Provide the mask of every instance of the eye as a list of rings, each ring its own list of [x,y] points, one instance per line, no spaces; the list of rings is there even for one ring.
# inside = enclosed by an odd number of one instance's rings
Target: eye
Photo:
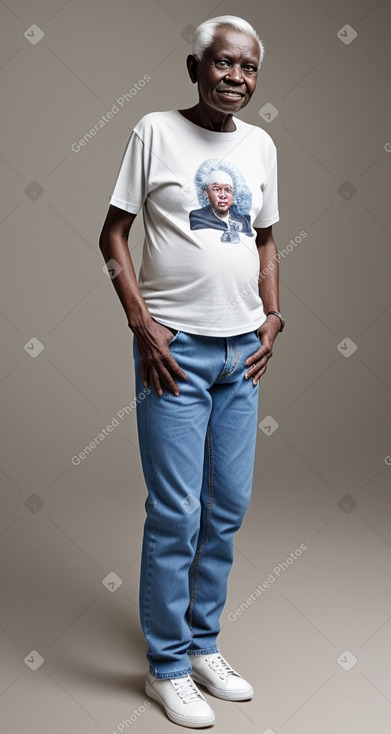
[[[224,69],[226,68],[230,65],[228,61],[224,59],[219,59],[215,61],[215,66],[220,69]]]
[[[249,74],[253,74],[257,72],[257,68],[254,66],[250,64],[244,65],[244,70]]]

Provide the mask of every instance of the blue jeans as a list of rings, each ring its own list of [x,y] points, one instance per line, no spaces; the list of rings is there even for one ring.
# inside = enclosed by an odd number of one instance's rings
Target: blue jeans
[[[219,652],[216,642],[220,628],[219,619],[226,600],[228,575],[233,561],[233,535],[239,529],[250,501],[256,441],[259,386],[244,378],[246,368],[244,361],[261,345],[254,331],[231,337],[208,337],[178,331],[169,343],[170,352],[187,375],[187,380],[177,380],[180,392],[178,397],[166,391],[159,397],[152,386],[150,393],[137,403],[137,423],[142,466],[148,493],[145,504],[146,516],[143,538],[139,602],[141,627],[148,644],[147,656],[150,672],[159,679],[185,676],[192,672],[189,655]],[[134,337],[133,347],[137,396],[145,390],[140,377],[140,354]]]

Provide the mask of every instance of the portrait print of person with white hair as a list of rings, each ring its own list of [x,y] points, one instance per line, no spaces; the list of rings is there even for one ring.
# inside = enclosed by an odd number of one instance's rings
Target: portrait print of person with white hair
[[[140,574],[139,604],[141,627],[147,643],[148,670],[145,683],[146,694],[161,705],[170,720],[180,725],[197,728],[213,724],[215,714],[198,685],[214,696],[230,701],[246,701],[254,695],[253,687],[223,656],[218,644],[219,621],[227,596],[227,582],[233,559],[233,536],[241,526],[251,496],[258,423],[259,382],[272,355],[274,342],[285,323],[279,309],[277,249],[271,226],[279,221],[276,147],[268,132],[237,117],[254,93],[264,53],[263,44],[252,25],[237,16],[222,16],[204,21],[194,32],[192,52],[186,59],[190,81],[197,85],[198,101],[192,108],[148,112],[133,128],[118,173],[99,243],[105,261],[114,260],[121,266],[112,281],[133,334],[135,394],[145,396],[137,405],[137,425],[142,467],[147,490]],[[138,212],[142,211],[145,235],[140,273],[137,278],[128,246],[129,230]],[[229,304],[250,283],[258,284],[233,309]],[[253,642],[242,640],[253,655]]]
[[[222,242],[239,243],[240,239],[238,232],[243,232],[250,236],[254,236],[251,227],[250,215],[242,215],[234,201],[234,184],[232,176],[226,171],[221,169],[214,169],[205,177],[203,189],[206,204],[200,209],[189,212],[190,228],[193,230],[205,228],[224,230],[224,234],[220,238]]]

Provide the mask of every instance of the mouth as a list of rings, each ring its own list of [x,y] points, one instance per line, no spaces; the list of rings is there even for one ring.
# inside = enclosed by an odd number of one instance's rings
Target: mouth
[[[223,97],[228,98],[234,100],[239,100],[243,98],[244,94],[238,91],[232,90],[216,90],[218,94],[222,95]]]

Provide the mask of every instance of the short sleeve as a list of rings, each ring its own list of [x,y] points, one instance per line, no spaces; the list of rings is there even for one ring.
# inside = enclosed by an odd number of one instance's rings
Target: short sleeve
[[[146,195],[144,152],[144,145],[137,133],[133,130],[124,153],[116,183],[113,191],[109,199],[111,204],[130,213],[137,214],[142,208]]]
[[[274,144],[267,182],[263,190],[263,203],[262,208],[252,225],[256,228],[263,228],[271,225],[279,220],[278,197],[278,184],[277,161],[277,150]]]

